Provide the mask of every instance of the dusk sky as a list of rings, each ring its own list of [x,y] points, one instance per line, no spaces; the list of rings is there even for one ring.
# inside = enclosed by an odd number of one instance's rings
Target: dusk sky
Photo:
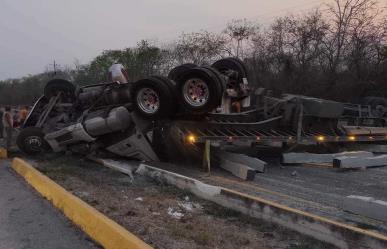
[[[267,25],[276,17],[291,13],[298,14],[317,7],[327,0],[229,0],[197,0],[193,1],[175,0],[75,0],[0,0],[0,80],[8,78],[15,78],[44,71],[45,67],[55,59],[57,63],[72,65],[77,58],[81,63],[86,63],[105,49],[118,49],[134,46],[140,39],[149,39],[156,40],[161,44],[175,39],[183,32],[193,32],[202,30],[217,31],[223,30],[227,23],[233,19],[245,18],[263,25]]]

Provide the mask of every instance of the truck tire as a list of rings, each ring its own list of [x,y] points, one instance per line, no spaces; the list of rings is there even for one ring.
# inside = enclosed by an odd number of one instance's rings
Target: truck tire
[[[182,76],[177,83],[178,98],[179,98],[183,112],[195,114],[202,114],[210,111],[220,105],[223,92],[222,91],[222,82],[218,79],[216,75],[209,70],[205,68],[199,67],[187,70]]]
[[[224,77],[219,71],[212,67],[208,66],[203,66],[201,67],[210,71],[215,75],[219,82],[221,82],[222,90],[222,94],[225,91],[226,87],[226,83]]]
[[[185,63],[187,64],[183,64],[176,67],[171,70],[168,75],[168,78],[176,82],[179,81],[179,80],[186,71],[193,68],[197,67],[198,66],[192,63]]]
[[[35,155],[48,151],[50,147],[44,138],[44,134],[40,128],[34,127],[28,127],[24,129],[22,129],[17,138],[16,143],[19,149],[23,152],[29,155]]]
[[[175,104],[174,102],[173,93],[166,83],[157,78],[153,77],[149,77],[135,82],[132,88],[132,99],[134,103],[134,107],[136,112],[145,118],[154,120],[158,119],[167,118],[174,114],[174,108]]]
[[[386,117],[387,115],[387,101],[385,98],[379,97],[369,97],[367,102],[371,107],[371,113],[376,117]]]
[[[247,78],[247,70],[244,64],[240,59],[232,57],[228,57],[230,58],[226,58],[219,60],[212,64],[212,67],[219,71],[221,73],[230,77],[231,77],[237,81],[237,83],[241,83],[243,82],[243,78]]]
[[[62,99],[71,102],[75,99],[75,95],[76,87],[70,82],[66,80],[62,79],[53,79],[48,82],[45,86],[44,91],[44,96],[48,99],[55,96],[59,93],[61,92],[62,94]]]
[[[149,78],[155,78],[161,81],[166,85],[167,85],[169,89],[170,89],[173,94],[176,94],[176,86],[175,82],[174,82],[168,78],[164,77],[165,76],[154,75]]]

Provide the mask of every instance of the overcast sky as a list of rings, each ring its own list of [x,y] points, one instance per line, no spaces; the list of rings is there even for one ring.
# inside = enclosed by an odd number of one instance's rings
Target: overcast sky
[[[162,42],[175,40],[182,32],[191,32],[203,30],[221,31],[230,20],[245,18],[267,25],[275,17],[295,12],[306,11],[316,7],[326,0],[32,0],[0,0],[0,80],[8,78],[15,78],[44,71],[45,67],[55,59],[60,65],[71,64],[77,59],[82,63],[86,63],[105,49],[118,49],[133,46],[141,39],[150,39]]]

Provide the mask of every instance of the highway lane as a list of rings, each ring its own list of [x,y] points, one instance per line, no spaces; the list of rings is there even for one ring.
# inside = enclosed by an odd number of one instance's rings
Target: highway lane
[[[0,249],[6,248],[9,249],[70,249],[86,248],[84,249],[99,248],[86,235],[75,226],[46,200],[44,199],[10,168],[10,160],[0,160]]]

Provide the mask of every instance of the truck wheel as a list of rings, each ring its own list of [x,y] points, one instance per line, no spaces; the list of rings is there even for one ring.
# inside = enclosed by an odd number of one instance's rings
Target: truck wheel
[[[371,113],[376,117],[386,117],[387,115],[387,100],[381,97],[370,97],[367,104],[371,106]]]
[[[185,72],[181,79],[177,83],[177,90],[179,94],[179,98],[182,105],[183,111],[191,113],[202,114],[210,111],[219,106],[221,101],[222,95],[222,83],[218,79],[216,75],[209,70],[202,68],[197,67],[189,70]]]
[[[55,96],[59,93],[62,93],[62,99],[72,102],[75,98],[75,93],[76,87],[70,82],[66,80],[62,79],[54,79],[49,81],[46,85],[44,89],[44,96],[49,99],[54,96]]]
[[[134,103],[135,110],[142,116],[146,118],[153,119],[165,118],[169,117],[174,114],[174,107],[173,94],[171,90],[166,83],[157,78],[153,77],[149,77],[135,82],[132,88],[132,99]]]
[[[190,63],[185,63],[187,64],[183,64],[176,67],[171,70],[168,75],[168,78],[176,82],[179,81],[179,80],[186,71],[193,68],[197,67],[197,65]]]
[[[240,59],[232,57],[228,57],[230,58],[226,58],[219,60],[212,64],[212,67],[216,69],[221,73],[230,77],[231,78],[235,79],[238,83],[242,83],[243,82],[243,78],[247,78],[247,72],[246,68],[244,64]]]
[[[206,69],[212,72],[216,77],[221,84],[222,89],[221,90],[223,95],[224,90],[225,92],[226,87],[226,83],[223,75],[219,73],[219,71],[212,67],[208,66],[202,66],[202,68]]]
[[[160,80],[158,81],[162,81],[165,85],[167,85],[169,89],[170,89],[173,94],[176,94],[176,85],[173,81],[168,78],[162,76],[156,75],[154,75],[149,78],[154,78]]]
[[[28,127],[24,129],[19,133],[19,134],[16,141],[18,148],[23,152],[30,155],[35,155],[49,150],[50,147],[44,138],[44,134],[40,128],[34,127]]]

